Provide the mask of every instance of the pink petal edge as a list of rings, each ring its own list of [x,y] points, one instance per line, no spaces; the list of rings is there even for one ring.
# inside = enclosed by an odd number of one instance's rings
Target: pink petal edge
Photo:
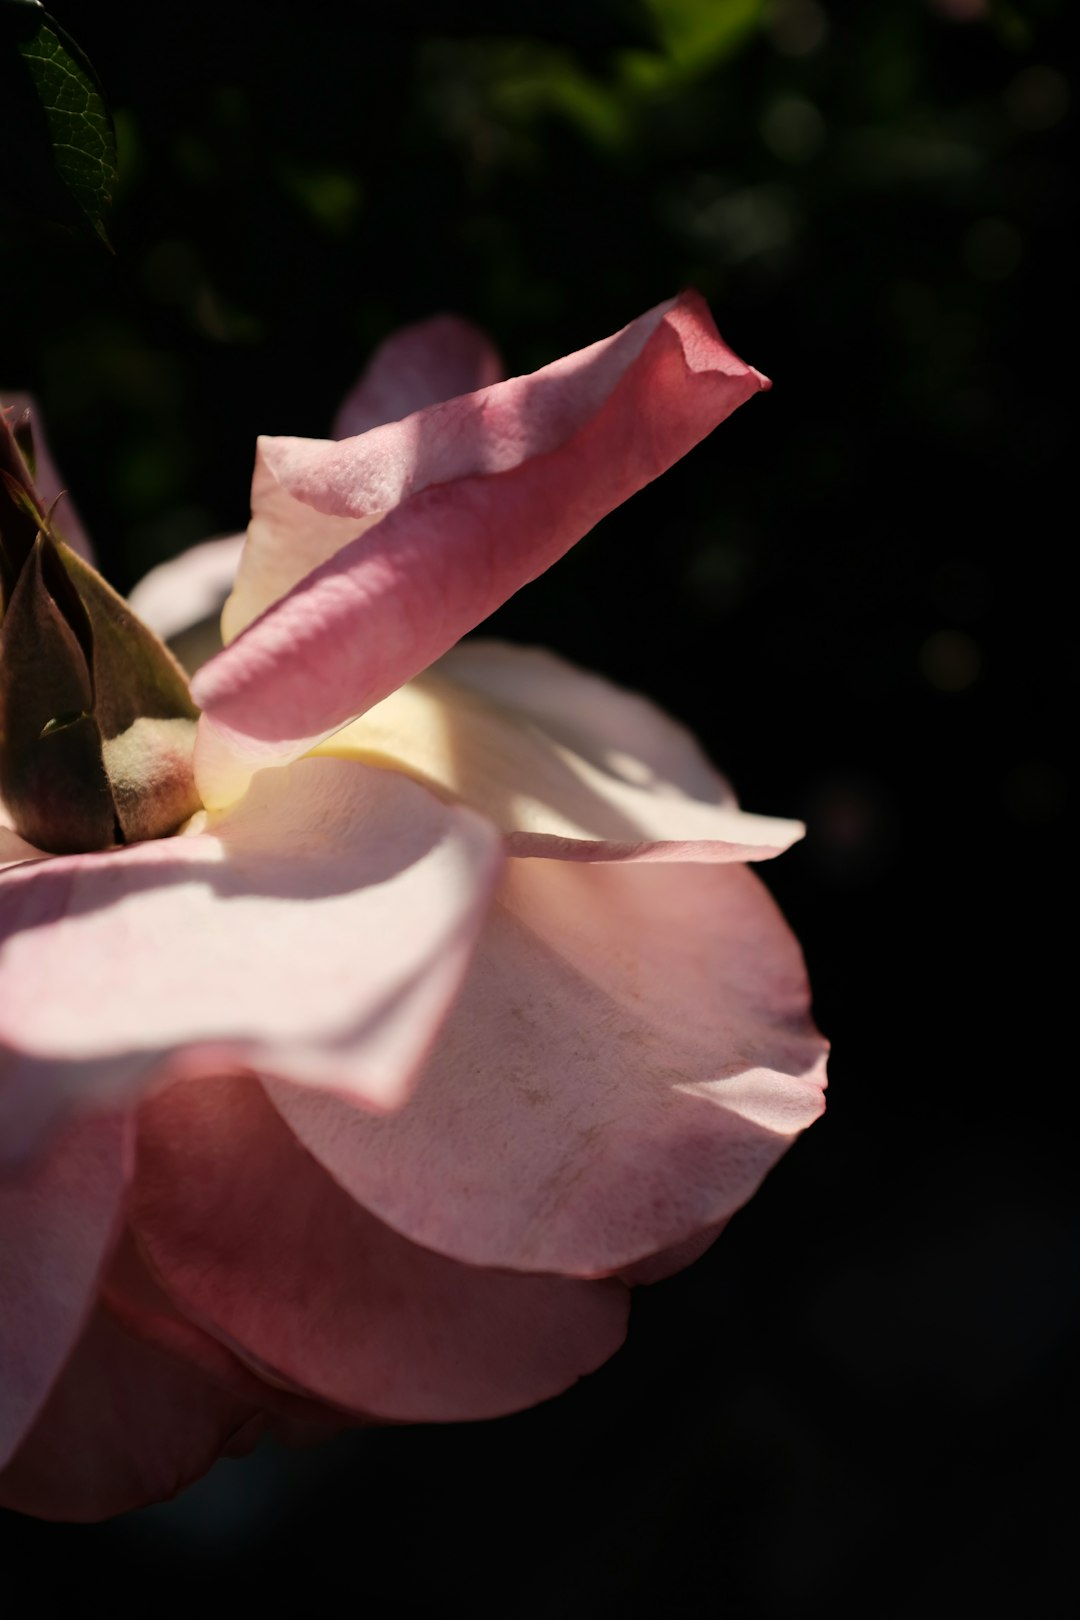
[[[100,1299],[101,1308],[130,1337],[139,1340],[199,1372],[219,1388],[267,1415],[272,1426],[280,1422],[314,1427],[323,1438],[353,1421],[348,1415],[306,1400],[277,1383],[267,1382],[250,1363],[245,1363],[218,1339],[213,1337],[177,1307],[155,1276],[129,1229],[120,1241],[103,1280]]]
[[[326,1095],[267,1078],[264,1088],[302,1142],[354,1198],[412,1241],[471,1264],[589,1277],[611,1274],[687,1241],[731,1216],[823,1106],[826,1045],[810,1021],[808,985],[799,947],[760,879],[742,865],[586,864],[511,859],[461,994],[410,1100],[393,1115],[375,1118]]]
[[[124,1193],[131,1169],[131,1123],[116,1114],[75,1121],[50,1141],[38,1159],[15,1174],[0,1177],[0,1466],[9,1460],[36,1419],[91,1314],[101,1274],[119,1230]]]
[[[258,452],[252,490],[252,519],[233,588],[222,617],[222,634],[227,643],[310,572],[385,513],[386,503],[397,504],[386,483],[400,477],[411,452],[412,437],[408,430],[378,435],[365,442],[357,457],[372,493],[360,520],[321,513],[296,502]],[[332,439],[354,438],[457,397],[490,387],[503,377],[502,361],[484,333],[459,317],[443,314],[392,333],[377,350],[335,419]],[[414,467],[409,480],[413,491],[432,478]]]
[[[331,436],[337,440],[353,437],[385,423],[397,421],[429,406],[488,387],[500,381],[504,374],[501,358],[485,332],[470,322],[452,314],[440,314],[406,326],[391,334],[376,350],[360,378],[341,405],[334,422]]]
[[[531,1278],[474,1270],[412,1245],[350,1199],[300,1147],[255,1081],[240,1076],[173,1085],[142,1104],[139,1167],[133,1202],[133,1227],[163,1284],[182,1309],[242,1355],[299,1390],[359,1413],[399,1421],[443,1421],[488,1417],[519,1409],[555,1394],[614,1354],[626,1332],[627,1296],[619,1283],[584,1284],[559,1278]]]
[[[548,567],[604,515],[670,466],[767,381],[723,346],[701,297],[689,293],[648,313],[612,337],[525,378],[513,380],[340,444],[285,439],[260,441],[261,466],[295,511],[278,515],[299,533],[326,520],[337,526],[338,550],[197,674],[193,692],[203,709],[196,752],[197,781],[205,803],[219,807],[239,797],[257,768],[289,763],[432,663],[511,594]],[[372,513],[389,513],[371,529]]]
[[[0,1479],[0,1505],[49,1520],[94,1522],[170,1497],[202,1475],[224,1453],[239,1454],[253,1446],[262,1424],[259,1413],[188,1366],[126,1335],[107,1314],[96,1312],[33,1430]]]
[[[404,770],[435,790],[483,812],[505,833],[509,855],[581,860],[743,861],[771,858],[804,835],[802,823],[741,812],[729,787],[687,732],[650,703],[539,649],[468,641],[315,749],[315,753]]]

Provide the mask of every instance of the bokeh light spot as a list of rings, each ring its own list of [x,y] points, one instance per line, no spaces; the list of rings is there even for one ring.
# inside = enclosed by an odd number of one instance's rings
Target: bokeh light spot
[[[769,13],[768,27],[772,43],[779,53],[792,57],[801,57],[811,54],[824,42],[829,30],[828,16],[816,0],[778,0]]]
[[[770,151],[784,162],[803,163],[812,158],[820,148],[825,138],[826,128],[821,114],[813,103],[804,98],[795,96],[782,96],[769,103],[761,117],[760,130],[763,141]]]
[[[1046,761],[1036,760],[1021,761],[1006,775],[1003,785],[1003,798],[1006,810],[1012,818],[1029,826],[1046,826],[1057,820],[1065,811],[1068,796],[1065,777],[1062,772]]]
[[[1023,241],[1017,229],[1007,221],[996,218],[988,218],[976,222],[966,234],[963,246],[963,256],[968,269],[981,280],[995,282],[1007,279],[1017,268],[1023,256]]]
[[[1050,66],[1034,65],[1021,71],[1005,91],[1006,107],[1014,123],[1021,129],[1037,132],[1052,128],[1063,119],[1068,110],[1070,99],[1068,82],[1062,73]]]
[[[964,632],[956,630],[942,630],[931,635],[922,645],[919,655],[920,668],[927,681],[941,692],[958,693],[968,690],[979,678],[982,668],[982,654],[974,639]]]

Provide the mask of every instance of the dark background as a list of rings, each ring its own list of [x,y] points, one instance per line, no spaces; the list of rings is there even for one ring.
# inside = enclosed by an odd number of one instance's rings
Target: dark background
[[[1065,1106],[1075,1043],[1068,1020],[1072,819],[1067,793],[1065,707],[1072,611],[1064,580],[1065,337],[1073,317],[1065,4],[701,0],[393,6],[376,26],[360,8],[287,4],[80,5],[53,3],[102,76],[119,123],[122,183],[109,227],[117,253],[9,209],[0,213],[0,370],[41,397],[56,454],[112,577],[121,585],[192,540],[243,527],[256,432],[321,434],[370,348],[397,324],[445,308],[471,315],[496,335],[511,371],[525,371],[613,330],[686,283],[702,288],[728,341],[776,384],[499,613],[498,632],[544,643],[653,695],[693,725],[752,809],[806,818],[808,842],[764,872],[806,947],[821,1025],[834,1041],[831,1106],[701,1264],[637,1298],[628,1346],[608,1367],[553,1404],[496,1424],[354,1435],[318,1451],[225,1463],[177,1503],[94,1529],[0,1519],[4,1586],[32,1570],[36,1603],[81,1592],[123,1607],[189,1599],[411,1615],[452,1606],[524,1620],[615,1615],[774,1617],[1057,1614],[1073,1555],[1075,1436],[1066,1430],[1077,1300]]]

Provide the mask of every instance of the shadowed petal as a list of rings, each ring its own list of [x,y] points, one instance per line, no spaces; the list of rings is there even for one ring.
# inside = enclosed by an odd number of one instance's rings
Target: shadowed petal
[[[145,1102],[141,1112],[139,1162],[132,1216],[136,1234],[163,1283],[183,1309],[272,1374],[327,1401],[379,1417],[406,1420],[452,1420],[505,1414],[553,1395],[608,1358],[623,1340],[627,1303],[623,1286],[489,1273],[456,1264],[410,1244],[356,1204],[304,1153],[254,1080],[234,1078],[174,1085]]]
[[[0,1474],[0,1505],[46,1519],[92,1522],[170,1497],[203,1474],[222,1453],[248,1450],[258,1437],[260,1418],[256,1409],[224,1391],[190,1367],[129,1337],[104,1312],[97,1312],[36,1425],[7,1470]]]
[[[349,438],[441,402],[482,389],[499,381],[504,374],[501,358],[485,333],[461,317],[443,314],[409,325],[394,333],[379,346],[354,389],[347,395],[335,419],[332,435],[335,439]]]
[[[203,709],[196,760],[203,802],[217,806],[233,801],[259,766],[287,763],[379,701],[441,655],[524,584],[549,567],[604,515],[670,466],[767,381],[724,347],[699,296],[688,293],[640,318],[617,335],[535,373],[445,404],[339,444],[293,439],[262,440],[253,496],[254,524],[265,510],[278,538],[278,555],[314,544],[328,558],[196,676],[195,694]]]
[[[709,764],[688,733],[647,702],[540,650],[481,644],[471,657],[467,643],[319,746],[315,752],[402,769],[486,814],[507,834],[509,854],[591,860],[756,860],[775,856],[804,834],[801,823],[740,812],[726,783]]]
[[[84,1326],[97,1294],[100,1275],[119,1227],[122,1198],[130,1166],[130,1132],[126,1121],[112,1115],[77,1122],[55,1138],[33,1165],[0,1179],[0,1468],[9,1459],[34,1422]]]
[[[9,1156],[25,1151],[48,1120],[69,1103],[129,1091],[169,1072],[203,1073],[247,1065],[348,1091],[380,1108],[403,1097],[459,984],[502,859],[496,830],[469,810],[448,806],[403,776],[341,761],[309,760],[261,777],[243,803],[198,834],[9,868],[0,877],[0,967],[6,992],[0,1007],[0,1142]]]
[[[45,853],[21,838],[7,826],[0,824],[0,872],[8,867],[25,861],[44,858]]]
[[[824,1081],[824,1044],[809,1021],[806,977],[799,948],[764,887],[746,867],[511,860],[468,980],[411,1101],[393,1117],[375,1120],[318,1094],[267,1081],[268,1093],[304,1143],[352,1195],[412,1240],[471,1263],[589,1276],[612,1272],[685,1241],[722,1221],[747,1200],[796,1134],[820,1114]]]
[[[630,1286],[647,1286],[666,1279],[693,1264],[706,1253],[727,1226],[727,1217],[704,1228],[677,1244],[619,1268],[617,1275]]]
[[[189,1365],[241,1401],[265,1411],[268,1417],[313,1426],[323,1439],[352,1420],[348,1416],[295,1396],[278,1384],[268,1383],[228,1348],[180,1311],[153,1275],[129,1230],[118,1245],[101,1286],[101,1306],[125,1333]]]

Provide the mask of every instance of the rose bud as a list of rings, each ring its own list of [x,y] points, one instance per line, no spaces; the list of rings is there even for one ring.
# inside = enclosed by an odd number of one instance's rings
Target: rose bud
[[[38,848],[55,853],[82,852],[169,835],[200,807],[192,770],[196,715],[184,674],[170,652],[87,562],[62,540],[45,508],[19,440],[29,449],[29,414],[25,414],[14,431],[0,416],[0,583],[4,615],[0,627],[0,793],[14,831]]]

